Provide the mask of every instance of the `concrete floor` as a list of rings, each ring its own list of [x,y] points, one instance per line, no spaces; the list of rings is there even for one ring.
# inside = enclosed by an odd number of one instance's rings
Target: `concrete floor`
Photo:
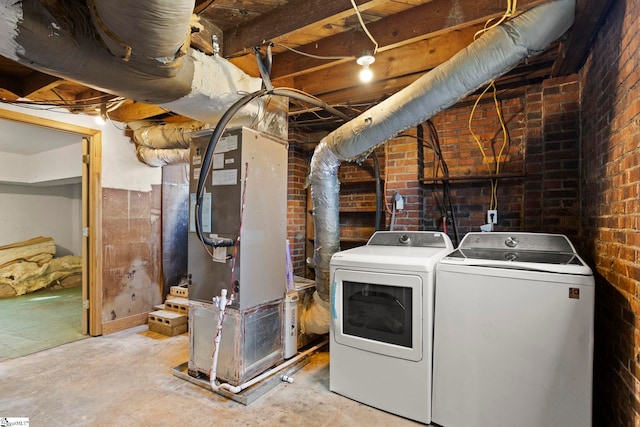
[[[294,374],[294,384],[281,383],[248,406],[235,402],[175,376],[171,369],[188,360],[188,335],[168,337],[147,331],[146,325],[111,335],[78,341],[19,358],[0,361],[0,417],[28,417],[32,426],[165,426],[187,425],[198,426],[219,426],[223,423],[236,426],[350,426],[420,426],[421,424],[363,405],[329,391],[329,354],[325,351],[314,353],[309,364]]]

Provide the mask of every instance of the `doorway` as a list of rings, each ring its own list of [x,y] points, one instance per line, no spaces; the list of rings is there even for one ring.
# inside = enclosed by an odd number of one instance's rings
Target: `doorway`
[[[37,189],[28,191],[35,193],[62,191],[71,191],[78,200],[79,205],[73,214],[79,217],[74,220],[75,233],[79,243],[73,252],[80,252],[82,269],[81,286],[75,290],[65,289],[29,294],[24,297],[16,297],[15,316],[19,317],[20,313],[29,312],[36,301],[40,310],[46,310],[52,307],[56,310],[74,310],[79,318],[74,319],[77,331],[76,335],[71,334],[68,340],[72,341],[78,338],[78,333],[82,336],[102,334],[101,311],[102,301],[101,262],[101,185],[100,181],[101,159],[101,144],[102,134],[100,130],[93,129],[12,111],[0,109],[0,119],[5,120],[9,127],[16,125],[29,127],[48,132],[50,136],[38,142],[44,144],[56,134],[67,134],[77,139],[81,148],[81,156],[73,155],[74,161],[81,162],[81,171],[79,179],[71,179],[69,183],[61,182],[59,186],[51,187],[47,190]],[[51,346],[43,342],[44,348],[61,344],[64,342],[54,342]],[[0,304],[7,304],[7,301],[0,301]],[[59,315],[48,313],[55,318]],[[67,251],[63,247],[62,254]],[[8,321],[0,318],[0,322]],[[8,312],[12,310],[2,310]]]

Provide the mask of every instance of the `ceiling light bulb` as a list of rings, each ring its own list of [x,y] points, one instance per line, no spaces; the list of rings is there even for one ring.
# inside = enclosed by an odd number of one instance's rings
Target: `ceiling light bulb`
[[[359,74],[359,77],[362,82],[367,83],[371,81],[373,77],[373,73],[368,65],[364,65],[362,69]]]
[[[106,103],[101,103],[100,108],[99,115],[96,116],[95,121],[98,125],[103,126],[106,124],[106,116],[107,118],[106,111]]]
[[[369,66],[375,62],[375,57],[368,52],[364,52],[363,54],[358,57],[356,61],[358,65],[363,66],[359,74],[359,77],[362,82],[369,82],[373,79],[373,74]]]

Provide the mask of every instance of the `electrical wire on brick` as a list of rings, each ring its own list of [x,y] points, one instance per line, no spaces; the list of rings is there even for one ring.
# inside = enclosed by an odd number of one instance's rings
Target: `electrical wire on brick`
[[[504,121],[499,102],[497,98],[497,89],[495,85],[495,81],[491,81],[484,90],[477,98],[472,108],[468,122],[468,128],[473,138],[481,153],[483,162],[487,167],[489,175],[498,175],[500,171],[501,159],[508,142],[509,136]],[[493,89],[492,97],[500,124],[503,136],[503,142],[498,154],[494,158],[495,170],[492,170],[481,141],[477,134],[473,131],[472,124],[474,115],[479,102],[489,89]],[[491,179],[491,191],[489,207],[490,210],[497,210],[498,201],[497,197],[498,177]]]
[[[468,125],[469,130],[474,140],[478,146],[482,155],[482,161],[486,164],[490,175],[494,173],[498,175],[500,171],[501,158],[508,141],[508,134],[505,126],[497,96],[497,90],[495,84],[495,80],[492,80],[477,98],[474,104],[469,118]],[[480,100],[487,92],[489,89],[493,89],[493,99],[497,114],[500,122],[503,135],[503,144],[496,158],[494,155],[495,171],[492,171],[480,139],[473,131],[472,126],[472,122],[475,111]],[[507,19],[515,15],[517,7],[517,0],[507,0],[507,6],[505,12],[498,21],[492,24],[493,19],[487,20],[483,29],[474,34],[474,40],[487,31],[500,25]],[[497,196],[498,179],[497,177],[490,180],[491,188],[489,210],[497,210],[498,201]]]
[[[442,154],[438,134],[435,125],[430,119],[425,122],[420,124],[416,129],[416,135],[406,134],[399,134],[398,137],[406,137],[415,138],[421,146],[421,149],[428,148],[433,152],[433,189],[432,194],[442,217],[442,229],[445,234],[448,234],[447,221],[451,221],[454,236],[453,239],[456,247],[459,241],[459,235],[451,191],[449,182],[446,180],[442,180],[442,200],[438,195],[439,190],[437,186],[435,178],[444,177],[449,177],[449,171],[448,166]],[[424,129],[425,123],[429,131],[429,138],[424,138]],[[450,211],[450,219],[448,213]]]

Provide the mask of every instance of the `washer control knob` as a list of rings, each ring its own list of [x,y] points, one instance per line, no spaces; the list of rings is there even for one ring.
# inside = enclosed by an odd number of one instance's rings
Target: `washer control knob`
[[[507,237],[507,238],[505,241],[505,245],[511,248],[515,248],[519,243],[519,242],[516,238],[512,237]]]
[[[399,242],[403,245],[409,245],[411,241],[410,237],[406,234],[402,234],[399,238]]]

